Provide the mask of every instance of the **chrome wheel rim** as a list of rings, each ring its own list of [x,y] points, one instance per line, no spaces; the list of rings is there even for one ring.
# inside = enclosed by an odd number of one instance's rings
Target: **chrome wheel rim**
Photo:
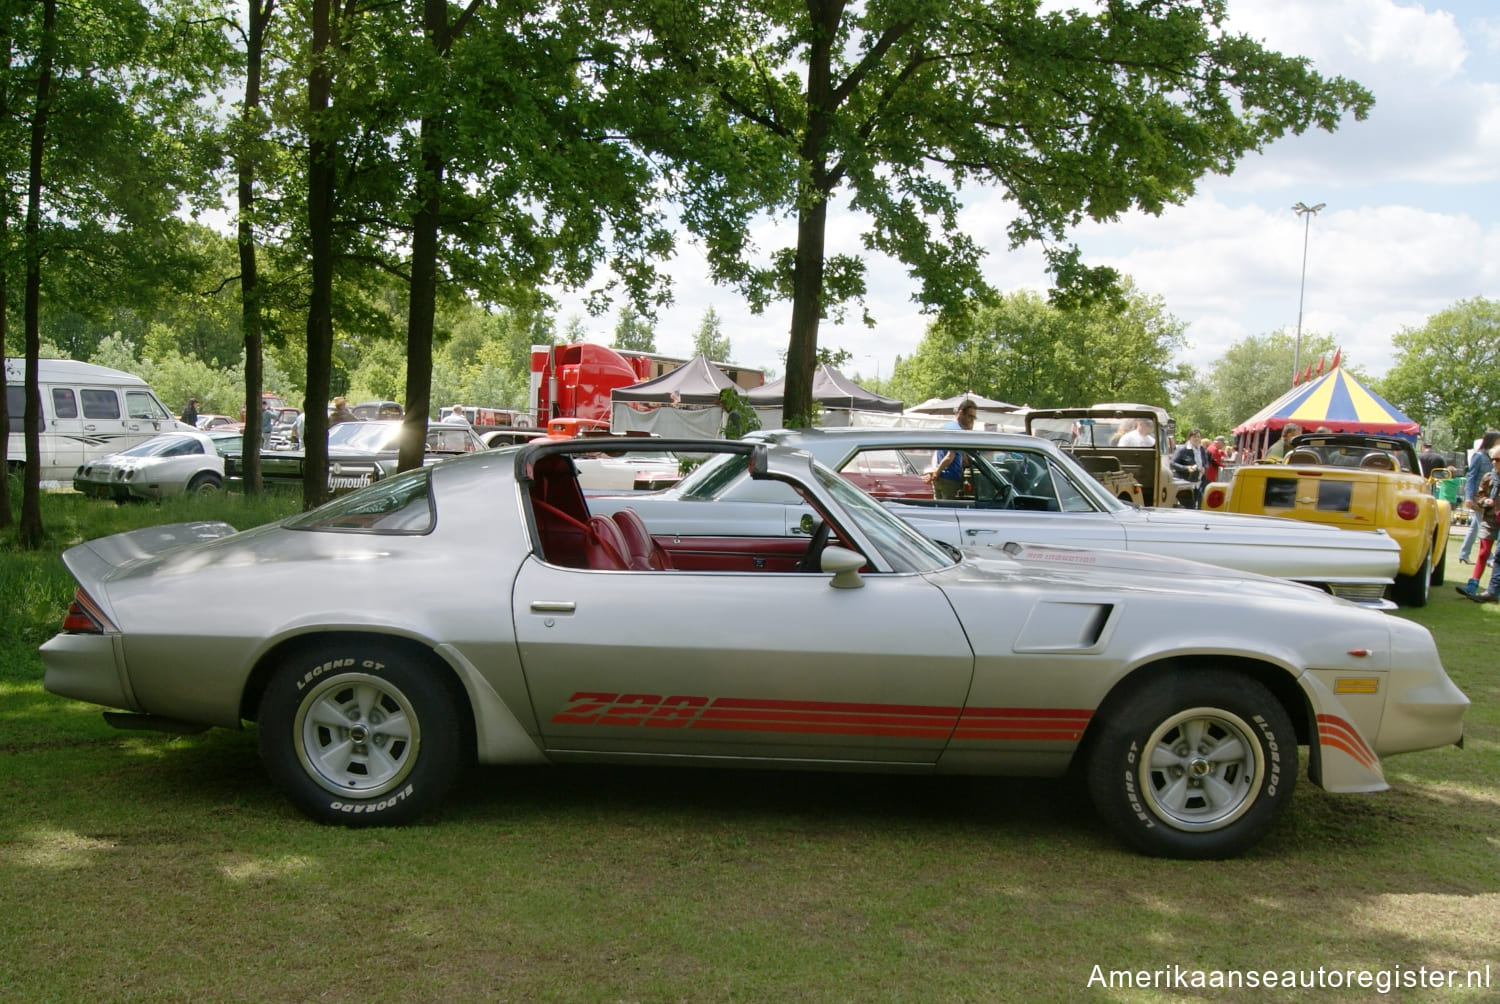
[[[292,725],[297,756],[305,771],[323,789],[337,795],[359,798],[377,797],[401,785],[415,765],[420,747],[420,723],[407,696],[386,680],[364,673],[349,673],[320,682],[303,697]]]
[[[1173,828],[1185,831],[1209,831],[1227,826],[1245,813],[1255,801],[1265,769],[1263,749],[1250,725],[1236,715],[1217,708],[1193,708],[1178,713],[1160,724],[1147,741],[1139,772],[1142,792],[1154,815]]]

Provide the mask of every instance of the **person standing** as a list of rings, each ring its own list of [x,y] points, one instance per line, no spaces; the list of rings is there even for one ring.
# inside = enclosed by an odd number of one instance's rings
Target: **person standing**
[[[1479,551],[1472,575],[1465,584],[1454,588],[1470,598],[1476,598],[1484,573],[1484,567],[1491,558],[1500,521],[1500,469],[1495,463],[1500,459],[1500,442],[1490,450],[1491,470],[1482,476],[1474,502],[1474,515],[1471,520],[1479,527],[1476,534],[1479,544]]]
[[[1174,476],[1193,483],[1193,508],[1201,508],[1201,502],[1203,489],[1208,480],[1207,473],[1209,465],[1208,455],[1202,444],[1201,431],[1194,427],[1190,432],[1186,443],[1178,447],[1170,459],[1170,466]]]
[[[274,427],[275,415],[268,400],[262,398],[262,408],[260,416],[260,423],[262,446],[262,450],[269,450],[272,432]]]
[[[1288,422],[1283,428],[1280,438],[1268,449],[1266,457],[1283,460],[1289,444],[1292,439],[1302,434],[1301,426],[1294,422]]]
[[[1464,501],[1466,506],[1471,512],[1468,529],[1460,548],[1459,558],[1460,564],[1470,564],[1470,558],[1479,529],[1479,517],[1474,504],[1483,475],[1493,469],[1493,463],[1489,455],[1491,450],[1500,440],[1500,430],[1491,429],[1486,432],[1481,440],[1480,447],[1470,457],[1466,475]]]
[[[1153,433],[1152,422],[1148,419],[1136,419],[1133,427],[1121,436],[1116,445],[1129,448],[1133,447],[1137,448],[1154,446],[1156,442]]]
[[[962,490],[965,461],[965,453],[956,449],[935,451],[932,467],[921,476],[932,485],[935,499],[953,500],[958,498]],[[944,425],[944,429],[972,430],[977,417],[977,406],[972,400],[964,398],[956,410],[956,419]]]
[[[466,425],[470,424],[464,411],[462,405],[453,405],[450,411],[441,421],[445,424]]]
[[[347,422],[356,422],[360,420],[348,406],[346,399],[342,396],[335,396],[333,400],[333,409],[328,416],[328,425],[331,426]]]
[[[1434,450],[1430,442],[1423,441],[1422,450],[1418,457],[1419,469],[1424,478],[1430,478],[1434,469],[1446,466],[1444,458]]]
[[[196,428],[198,416],[197,405],[197,399],[191,396],[180,417],[180,421],[191,428]]]

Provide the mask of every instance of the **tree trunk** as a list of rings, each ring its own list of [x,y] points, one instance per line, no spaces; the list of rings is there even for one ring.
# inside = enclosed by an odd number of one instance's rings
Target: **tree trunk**
[[[431,406],[432,353],[435,334],[435,304],[438,273],[438,238],[441,221],[441,194],[446,165],[439,149],[447,125],[441,116],[424,116],[421,123],[422,170],[418,183],[422,189],[422,198],[414,218],[408,318],[406,394],[404,428],[398,458],[398,470],[410,470],[422,465]],[[425,40],[441,58],[448,58],[453,41],[479,6],[478,0],[469,4],[451,28],[448,19],[449,10],[446,0],[423,0],[423,27]]]
[[[806,97],[808,120],[801,147],[802,158],[809,168],[809,198],[802,200],[798,218],[798,237],[792,281],[792,310],[787,357],[787,373],[784,388],[783,421],[788,428],[810,427],[813,419],[812,384],[817,364],[817,339],[822,310],[827,204],[833,185],[829,177],[826,147],[830,117],[837,103],[832,84],[832,54],[836,32],[844,7],[844,0],[808,0],[808,13],[814,28],[809,46]]]
[[[24,438],[27,459],[17,540],[25,549],[39,549],[45,538],[40,509],[40,462],[39,315],[41,260],[41,192],[54,54],[56,46],[55,28],[57,0],[43,0],[43,30],[37,65],[37,96],[31,131],[25,239],[26,274],[24,296],[25,394]]]
[[[263,488],[260,458],[260,403],[264,385],[262,315],[253,219],[255,170],[254,143],[250,134],[260,105],[261,83],[265,36],[275,0],[250,0],[246,51],[247,61],[243,119],[245,127],[241,134],[237,159],[238,247],[241,276],[241,304],[245,357],[245,427],[242,443],[242,471],[245,493],[258,494]]]
[[[8,343],[8,292],[9,266],[8,259],[0,258],[0,388],[5,394],[5,400],[0,405],[0,529],[8,528],[14,524],[10,490],[10,461],[8,455],[10,427],[8,387],[3,364]],[[10,117],[8,84],[12,67],[10,59],[13,41],[8,35],[4,40],[5,47],[3,73],[0,73],[0,114]],[[8,249],[10,245],[9,184],[0,193],[0,248]]]
[[[334,145],[321,127],[331,105],[333,50],[331,0],[314,0],[312,62],[309,83],[310,129],[308,179],[308,200],[311,284],[306,330],[306,396],[304,400],[303,471],[303,508],[313,509],[327,498],[327,413],[331,376],[332,330],[332,229],[335,189]]]
[[[799,211],[797,247],[794,266],[792,311],[787,358],[787,374],[784,388],[783,421],[787,428],[805,428],[813,423],[812,381],[817,367],[817,342],[821,311],[827,202],[823,200]]]

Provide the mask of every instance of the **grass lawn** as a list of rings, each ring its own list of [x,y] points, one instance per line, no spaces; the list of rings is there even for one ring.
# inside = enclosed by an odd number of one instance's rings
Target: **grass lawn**
[[[0,551],[0,1001],[912,1001],[1495,1001],[1500,993],[1500,608],[1474,606],[1450,588],[1467,577],[1451,542],[1445,585],[1423,610],[1401,613],[1433,630],[1450,673],[1472,700],[1465,745],[1388,759],[1388,793],[1332,796],[1303,781],[1283,822],[1244,859],[1192,864],[1143,858],[1123,850],[1096,819],[1083,791],[1066,782],[624,768],[474,769],[433,816],[402,830],[347,830],[308,823],[268,783],[257,760],[253,730],[174,737],[111,730],[96,709],[45,694],[36,646],[56,631],[73,588],[55,555],[71,542],[146,522],[215,517],[243,527],[272,518],[285,499],[250,507],[237,497],[122,508],[63,495],[46,500],[55,547],[36,555]],[[1130,989],[1090,980],[1113,970],[1168,972],[1182,976],[1293,971],[1322,985],[1299,989]],[[1460,970],[1459,988],[1431,988],[1432,970]],[[1464,988],[1464,971],[1489,969],[1489,988]]]

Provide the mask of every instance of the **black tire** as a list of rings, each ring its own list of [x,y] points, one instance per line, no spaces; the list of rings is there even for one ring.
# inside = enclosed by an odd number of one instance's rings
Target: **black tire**
[[[222,479],[211,472],[201,472],[191,479],[186,488],[187,494],[210,494],[219,492],[222,488]]]
[[[320,822],[355,826],[400,825],[437,805],[461,769],[462,734],[457,702],[437,670],[401,652],[386,651],[369,644],[347,643],[307,650],[290,659],[271,679],[261,699],[258,722],[260,755],[274,784],[305,814]]]
[[[1424,607],[1428,601],[1431,583],[1433,555],[1430,548],[1421,565],[1414,574],[1408,576],[1400,574],[1396,576],[1391,589],[1392,598],[1399,606],[1415,608]]]
[[[1092,801],[1107,824],[1130,846],[1149,855],[1187,859],[1221,859],[1237,856],[1259,841],[1272,827],[1291,800],[1298,772],[1297,743],[1289,715],[1266,687],[1247,677],[1228,671],[1184,672],[1153,679],[1112,703],[1091,746],[1085,770]]]
[[[1430,553],[1432,557],[1431,562],[1432,569],[1429,581],[1431,587],[1441,587],[1445,582],[1446,553],[1438,551],[1438,536],[1435,532]]]

